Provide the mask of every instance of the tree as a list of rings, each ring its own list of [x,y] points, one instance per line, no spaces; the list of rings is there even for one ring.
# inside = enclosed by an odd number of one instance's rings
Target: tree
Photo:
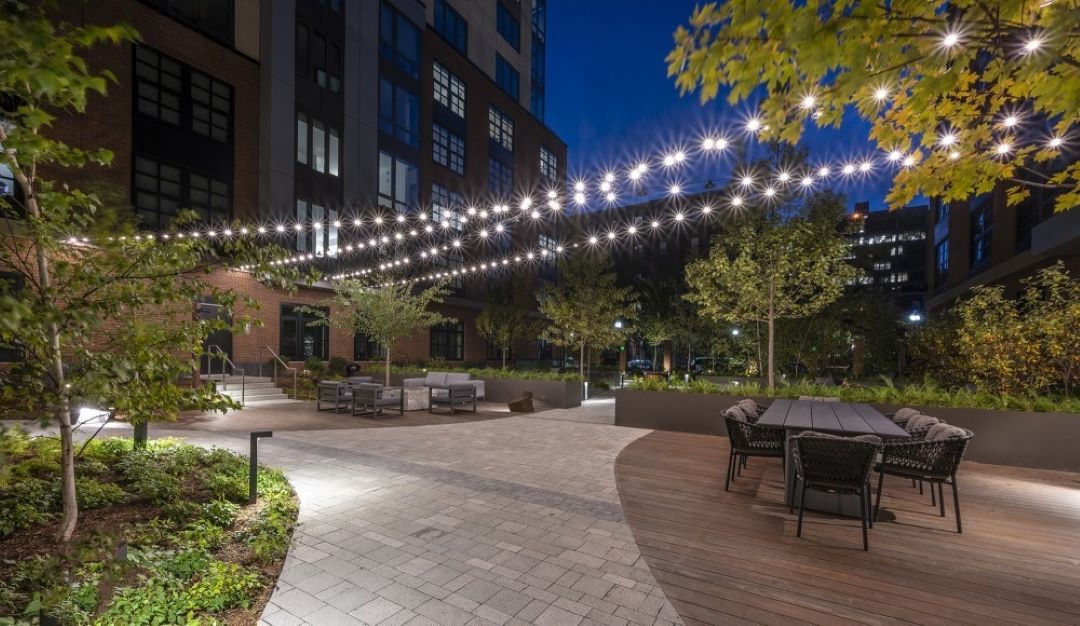
[[[181,371],[192,372],[204,338],[214,327],[192,320],[192,307],[198,297],[210,296],[227,307],[238,299],[234,293],[205,284],[203,278],[217,267],[245,263],[266,278],[288,285],[300,274],[269,266],[282,252],[242,238],[190,237],[168,241],[135,235],[129,213],[123,214],[104,204],[100,196],[52,180],[73,168],[109,164],[113,155],[106,150],[80,149],[48,136],[49,127],[57,115],[83,113],[91,93],[103,94],[112,75],[92,73],[79,53],[92,46],[131,41],[137,35],[127,27],[53,25],[40,4],[6,3],[0,21],[0,162],[12,169],[17,193],[0,198],[4,232],[0,249],[0,268],[16,276],[0,285],[0,343],[19,352],[19,362],[1,372],[3,410],[41,416],[56,422],[60,437],[62,517],[57,536],[62,542],[70,539],[78,522],[72,428],[80,403],[119,409],[135,421],[166,417],[179,408],[220,409],[230,405],[207,388],[187,386],[177,379]],[[160,328],[139,322],[153,317]]]
[[[385,384],[389,386],[393,343],[416,332],[454,319],[428,309],[431,305],[441,303],[448,292],[441,284],[419,290],[412,284],[393,283],[379,287],[372,287],[357,279],[343,279],[334,284],[334,296],[323,303],[330,307],[329,318],[319,309],[308,309],[321,318],[314,323],[328,324],[351,333],[365,336],[383,346],[385,353]]]
[[[479,335],[500,349],[502,369],[506,369],[507,356],[512,346],[522,339],[533,338],[540,332],[542,321],[528,317],[531,300],[530,294],[522,287],[522,283],[505,278],[489,286],[483,311],[478,316],[475,323]]]
[[[653,350],[652,369],[656,370],[659,366],[658,355],[658,351],[662,342],[670,340],[674,333],[671,321],[666,317],[659,314],[654,314],[645,318],[639,323],[638,327],[642,337],[652,346]]]
[[[840,296],[845,286],[857,271],[843,260],[848,247],[828,211],[821,210],[821,204],[838,205],[838,198],[819,194],[803,207],[803,214],[784,217],[775,212],[755,220],[749,219],[736,226],[733,232],[713,245],[708,258],[696,260],[687,266],[686,278],[689,289],[686,298],[699,306],[701,315],[729,323],[764,322],[767,328],[767,373],[769,390],[774,388],[775,329],[777,320],[802,317],[816,313]]]
[[[559,284],[545,297],[538,296],[541,313],[550,320],[550,325],[545,331],[545,337],[557,345],[578,347],[579,352],[579,375],[585,380],[585,348],[603,348],[618,342],[630,328],[637,315],[632,288],[619,286],[609,258],[587,252],[572,255],[559,261]],[[615,321],[623,321],[622,328],[616,328]]]
[[[1009,203],[1020,203],[1034,187],[1058,192],[1057,210],[1064,210],[1080,204],[1080,166],[1068,133],[1080,115],[1080,44],[1075,3],[1034,0],[989,3],[978,0],[933,0],[925,2],[797,2],[793,0],[734,0],[697,7],[688,26],[675,31],[675,48],[667,57],[669,73],[683,93],[699,90],[702,103],[717,97],[723,87],[730,104],[760,99],[760,136],[797,143],[809,118],[819,126],[839,126],[849,110],[871,124],[870,137],[899,164],[888,199],[891,206],[903,206],[919,194],[956,201],[993,190],[1000,182],[1009,185]]]

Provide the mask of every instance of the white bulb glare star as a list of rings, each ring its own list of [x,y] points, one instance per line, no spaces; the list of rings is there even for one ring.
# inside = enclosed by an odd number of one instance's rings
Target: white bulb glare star
[[[939,142],[940,145],[947,147],[951,146],[956,143],[956,135],[950,132],[945,134],[940,137]]]
[[[808,187],[812,186],[814,182],[813,178],[809,176],[805,176],[801,181],[801,185],[804,187]]]
[[[909,155],[909,156],[905,157],[902,163],[902,167],[909,168],[915,165],[915,157]]]
[[[631,225],[627,229],[627,233],[632,235],[636,234],[637,230],[636,227]]]
[[[800,104],[800,108],[806,110],[814,108],[816,101],[815,97],[812,95],[807,95],[802,98]]]
[[[579,193],[585,191],[585,185],[583,181],[578,181],[574,183],[574,190]]]
[[[553,190],[552,190],[547,193],[548,200],[556,200],[558,196],[557,192]]]
[[[576,192],[573,197],[575,203],[579,205],[585,204],[586,198],[584,193]]]
[[[1050,139],[1048,143],[1048,147],[1052,149],[1059,148],[1063,143],[1063,138],[1054,136]]]
[[[752,176],[748,175],[744,175],[740,180],[740,184],[745,187],[753,185],[754,181]]]
[[[762,128],[762,124],[759,118],[755,117],[748,120],[746,124],[746,130],[750,132],[756,132]]]
[[[899,160],[904,157],[901,152],[896,150],[892,150],[888,155],[888,160],[894,162]]]
[[[1005,155],[1011,151],[1011,146],[1008,142],[1003,142],[996,145],[995,152],[1000,155]]]
[[[660,223],[659,222],[654,220],[654,221],[651,222],[651,227],[655,229],[660,227]]]
[[[1024,53],[1029,54],[1037,51],[1044,43],[1043,39],[1039,36],[1034,36],[1024,44],[1023,49]]]
[[[888,97],[889,93],[887,88],[883,87],[878,87],[875,91],[873,96],[876,101],[880,102],[884,102]]]
[[[598,243],[598,238],[595,236],[590,236],[588,240],[589,244],[594,245]]]
[[[960,38],[958,34],[954,32],[951,32],[946,34],[942,41],[942,45],[946,48],[951,48],[955,46],[959,43]]]
[[[788,182],[791,178],[791,174],[785,171],[781,171],[777,177],[779,182],[784,183]]]
[[[613,173],[609,172],[604,175],[604,182],[608,183],[612,183],[615,179],[615,175]]]
[[[609,232],[607,236],[608,240],[615,240],[617,236],[615,232]]]
[[[529,209],[532,205],[532,200],[530,197],[526,197],[521,200],[520,205],[523,211]]]
[[[710,214],[713,210],[711,206],[709,205],[705,205],[701,207],[701,212],[705,214]]]
[[[685,218],[684,214],[680,212],[674,215],[674,219],[676,222],[680,222],[684,220]]]
[[[767,187],[764,191],[764,195],[770,198],[776,195],[776,190],[772,187]]]
[[[541,214],[537,211],[533,211],[530,215],[531,218],[535,220],[540,218]]]
[[[612,186],[610,182],[606,181],[605,181],[601,183],[600,188],[601,192],[606,192],[604,193],[611,191]]]
[[[842,169],[842,173],[845,175],[852,175],[855,171],[855,166],[851,164],[845,164]]]
[[[949,155],[950,160],[955,160],[959,158],[961,154],[957,151],[951,151]]]
[[[606,200],[609,202],[614,202],[616,198],[616,196],[613,192],[609,192],[606,196]]]
[[[740,196],[734,196],[731,200],[731,205],[737,207],[742,206],[743,202],[743,198]]]
[[[685,153],[680,150],[673,154],[676,163],[682,163],[686,157]]]
[[[675,159],[673,155],[667,155],[662,159],[662,164],[667,167],[672,167],[675,163]]]
[[[708,151],[715,149],[716,143],[715,139],[711,137],[706,137],[702,143],[702,149]]]
[[[681,188],[680,186],[676,184],[677,185],[672,185],[669,189],[669,193],[672,195],[679,195],[681,192]]]
[[[827,167],[822,166],[824,167],[819,168],[818,173],[819,177],[825,178],[826,177],[830,174],[830,169]]]
[[[865,161],[859,164],[859,170],[864,173],[870,172],[872,168],[872,164],[868,161]]]
[[[1014,115],[1015,114],[1011,114],[1003,119],[1003,124],[1006,128],[1010,128],[1018,124],[1019,120],[1018,116]]]

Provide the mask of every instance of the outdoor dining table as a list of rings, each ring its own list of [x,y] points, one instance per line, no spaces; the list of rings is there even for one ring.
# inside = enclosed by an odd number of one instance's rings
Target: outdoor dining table
[[[783,428],[785,432],[786,473],[785,478],[785,503],[791,499],[795,484],[795,474],[790,437],[808,430],[825,432],[841,436],[876,435],[881,437],[908,438],[909,434],[880,412],[865,403],[854,403],[778,399],[773,401],[757,422],[759,426]],[[855,517],[860,517],[860,501],[857,494],[836,494],[811,490],[806,493],[806,509]],[[799,507],[799,495],[796,491],[794,505]]]

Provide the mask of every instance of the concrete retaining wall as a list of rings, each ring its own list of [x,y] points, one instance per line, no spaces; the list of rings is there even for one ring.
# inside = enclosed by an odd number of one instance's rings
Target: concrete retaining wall
[[[975,434],[964,458],[978,462],[1032,468],[1080,471],[1080,414],[1011,411],[965,408],[948,408],[911,405],[922,412],[958,426],[972,430]],[[623,389],[616,392],[615,424],[624,426],[727,436],[720,412],[746,396],[647,391]],[[893,413],[899,406],[873,404],[882,413]],[[771,402],[771,398],[753,397],[763,405]]]
[[[485,378],[485,400],[491,402],[507,403],[521,398],[526,390],[532,392],[535,408],[540,409],[570,408],[580,406],[581,400],[581,384],[573,381],[555,381],[531,379],[499,378]],[[423,378],[426,373],[418,372],[414,374],[391,374],[391,384],[399,386],[404,378]],[[364,375],[372,375],[376,382],[382,382],[383,375],[370,371]]]

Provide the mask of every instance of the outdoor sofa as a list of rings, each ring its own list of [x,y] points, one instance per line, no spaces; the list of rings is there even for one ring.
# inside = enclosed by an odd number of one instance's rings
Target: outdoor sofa
[[[475,389],[475,400],[485,400],[485,381],[472,379],[469,373],[451,372],[428,372],[424,378],[405,378],[402,385],[404,388],[431,387],[446,387],[459,384],[471,384]],[[434,389],[433,394],[433,400],[445,400],[448,393],[446,389]]]

